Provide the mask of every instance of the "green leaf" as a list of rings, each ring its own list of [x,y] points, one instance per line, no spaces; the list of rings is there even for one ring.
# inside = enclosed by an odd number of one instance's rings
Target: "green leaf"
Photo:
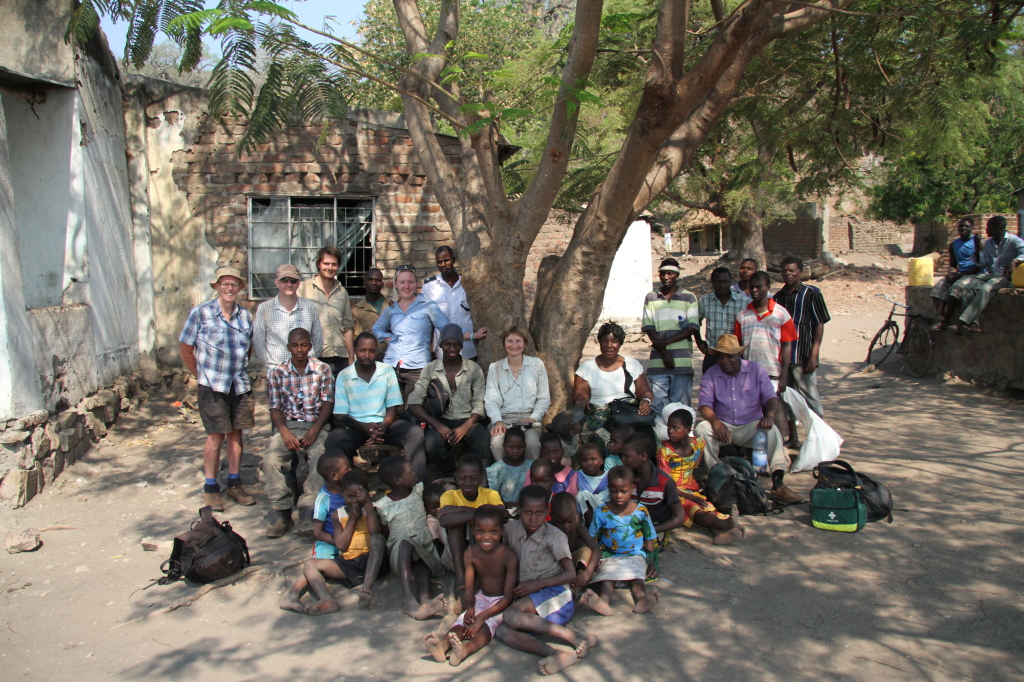
[[[476,59],[485,60],[489,59],[489,56],[481,53],[469,51],[464,56],[465,59]]]
[[[250,0],[247,7],[261,13],[275,16],[282,19],[291,20],[298,20],[298,15],[294,12],[284,7],[277,3],[266,0]]]
[[[211,35],[220,35],[232,31],[241,31],[246,32],[254,30],[253,24],[245,18],[237,16],[228,16],[215,20],[206,31]]]

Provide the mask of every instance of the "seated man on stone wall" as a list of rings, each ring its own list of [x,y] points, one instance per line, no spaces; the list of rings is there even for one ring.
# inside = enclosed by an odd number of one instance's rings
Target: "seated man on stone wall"
[[[1012,270],[1024,262],[1024,240],[1014,234],[1007,234],[1007,219],[1002,216],[994,216],[987,221],[986,231],[989,237],[985,242],[980,259],[981,273],[959,279],[952,285],[950,292],[951,308],[955,308],[955,302],[963,304],[958,323],[950,330],[959,334],[966,331],[980,333],[982,329],[978,322],[980,315],[997,291],[1011,286]]]
[[[931,328],[936,331],[945,330],[948,326],[948,320],[952,315],[956,300],[950,301],[950,289],[955,282],[966,276],[975,274],[981,270],[978,262],[982,249],[980,237],[973,234],[974,222],[969,216],[960,219],[957,228],[959,237],[951,242],[948,249],[949,267],[946,275],[933,286],[931,293],[936,312],[940,321]]]

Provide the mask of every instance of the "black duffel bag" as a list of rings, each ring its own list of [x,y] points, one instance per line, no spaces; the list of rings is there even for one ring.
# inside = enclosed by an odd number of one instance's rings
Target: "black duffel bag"
[[[171,557],[160,567],[165,576],[159,580],[160,584],[167,584],[183,577],[198,583],[209,583],[234,574],[251,562],[246,542],[242,537],[233,531],[229,522],[218,523],[214,517],[210,505],[199,510],[200,520],[193,523],[189,531],[175,537]]]

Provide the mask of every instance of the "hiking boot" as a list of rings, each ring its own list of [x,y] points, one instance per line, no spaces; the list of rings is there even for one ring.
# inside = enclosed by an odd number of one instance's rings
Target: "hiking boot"
[[[305,537],[312,537],[313,531],[313,510],[310,508],[300,508],[298,522],[295,527],[295,534]]]
[[[214,512],[224,512],[224,503],[220,492],[208,493],[204,493],[204,506],[210,506]]]
[[[266,537],[273,539],[279,538],[283,536],[292,528],[293,524],[291,516],[291,509],[278,511],[278,518],[274,524],[266,532]]]
[[[245,491],[245,490],[240,484],[235,486],[229,486],[226,493],[228,497],[238,504],[244,506],[250,506],[255,504],[255,499]]]
[[[781,505],[785,505],[800,504],[806,501],[786,486],[782,484],[781,486],[773,490],[770,495],[772,500]]]

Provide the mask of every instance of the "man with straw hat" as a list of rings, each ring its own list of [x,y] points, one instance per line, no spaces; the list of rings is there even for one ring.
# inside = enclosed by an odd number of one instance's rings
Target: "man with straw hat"
[[[217,270],[210,286],[217,292],[217,297],[192,309],[179,338],[180,356],[199,384],[198,408],[207,436],[203,451],[205,479],[204,503],[217,511],[225,510],[218,480],[221,444],[227,439],[228,477],[227,495],[240,505],[254,505],[255,501],[242,486],[239,473],[242,454],[242,429],[254,429],[254,403],[247,366],[252,349],[253,317],[249,312],[237,304],[236,299],[244,286],[241,274],[236,268],[222,267]]]
[[[759,364],[740,358],[745,349],[734,334],[722,334],[710,352],[717,355],[719,362],[704,374],[700,385],[698,409],[704,420],[694,428],[694,436],[705,439],[705,456],[709,467],[718,462],[720,446],[725,443],[752,448],[755,434],[759,429],[767,432],[767,448],[772,481],[772,499],[781,504],[796,504],[804,500],[783,484],[784,475],[789,466],[789,457],[784,447],[781,434],[774,421],[774,413],[782,407],[766,371]]]

